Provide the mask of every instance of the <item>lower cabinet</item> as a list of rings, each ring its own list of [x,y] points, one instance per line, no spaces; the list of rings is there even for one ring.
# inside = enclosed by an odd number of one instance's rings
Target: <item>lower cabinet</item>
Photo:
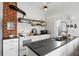
[[[31,49],[26,46],[22,48],[25,48],[21,50],[20,51],[20,56],[36,56],[38,55],[34,53]]]
[[[36,56],[38,55],[31,50],[31,49],[26,46],[27,52],[26,56],[27,55],[28,56]]]
[[[20,50],[20,56],[28,55],[27,54],[27,50],[28,52],[26,45],[25,47],[21,47]]]
[[[14,38],[16,39],[9,39],[3,40],[3,56],[18,56],[18,38]]]
[[[29,37],[20,37],[19,48],[19,54],[20,56],[24,56],[27,55],[27,51],[28,51],[26,46],[25,45],[28,41],[31,42]]]
[[[20,37],[20,54],[18,55],[23,56],[24,55],[31,56],[36,55],[34,52],[30,50],[27,46],[23,46],[23,41],[26,40],[26,41],[31,40],[31,42],[33,42],[46,39],[50,38],[50,34],[45,34],[43,35],[31,36]]]
[[[74,41],[76,44],[75,40],[76,39],[73,40],[70,42],[66,44],[66,51],[65,55],[68,56],[72,55],[73,52],[75,48],[74,47]]]
[[[68,43],[64,45],[53,51],[45,55],[46,56],[70,56],[74,55],[74,51],[79,45],[79,38],[77,38]]]
[[[57,50],[54,50],[51,52],[45,55],[46,56],[65,56],[67,51],[66,50],[66,45],[65,45],[61,47],[56,49]]]

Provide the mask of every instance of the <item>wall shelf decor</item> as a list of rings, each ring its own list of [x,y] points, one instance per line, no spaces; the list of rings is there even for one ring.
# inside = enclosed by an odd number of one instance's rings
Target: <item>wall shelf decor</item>
[[[18,18],[18,22],[22,23],[26,23],[27,22],[33,26],[45,26],[46,25],[46,21],[39,20],[35,20],[23,18],[19,17],[21,18]]]

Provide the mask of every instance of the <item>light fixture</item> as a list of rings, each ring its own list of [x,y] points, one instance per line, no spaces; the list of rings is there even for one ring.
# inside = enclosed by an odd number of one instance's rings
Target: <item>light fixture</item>
[[[46,11],[48,10],[48,7],[46,2],[43,2],[43,10]]]
[[[46,5],[43,7],[44,11],[47,11],[48,9],[48,7]]]

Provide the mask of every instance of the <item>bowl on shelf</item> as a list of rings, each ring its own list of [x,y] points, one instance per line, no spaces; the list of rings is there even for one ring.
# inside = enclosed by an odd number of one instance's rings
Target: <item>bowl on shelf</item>
[[[9,35],[10,38],[13,38],[15,36],[13,35]]]

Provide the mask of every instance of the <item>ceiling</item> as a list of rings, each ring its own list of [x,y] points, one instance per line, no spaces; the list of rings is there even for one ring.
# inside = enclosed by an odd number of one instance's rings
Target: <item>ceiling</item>
[[[70,9],[68,10],[72,9],[70,8],[77,10],[79,3],[79,2],[46,2],[46,3],[48,7],[47,15],[48,17],[52,15],[53,14],[57,14],[55,13],[59,14],[58,13],[63,11],[64,13],[64,10]],[[43,2],[27,2],[24,4],[28,3],[27,4],[36,8],[40,10],[39,11],[43,10],[42,7],[43,6]],[[76,6],[76,7],[75,8],[75,6]],[[66,8],[65,9],[65,7],[66,7]],[[70,12],[70,11],[69,10],[69,12]]]

